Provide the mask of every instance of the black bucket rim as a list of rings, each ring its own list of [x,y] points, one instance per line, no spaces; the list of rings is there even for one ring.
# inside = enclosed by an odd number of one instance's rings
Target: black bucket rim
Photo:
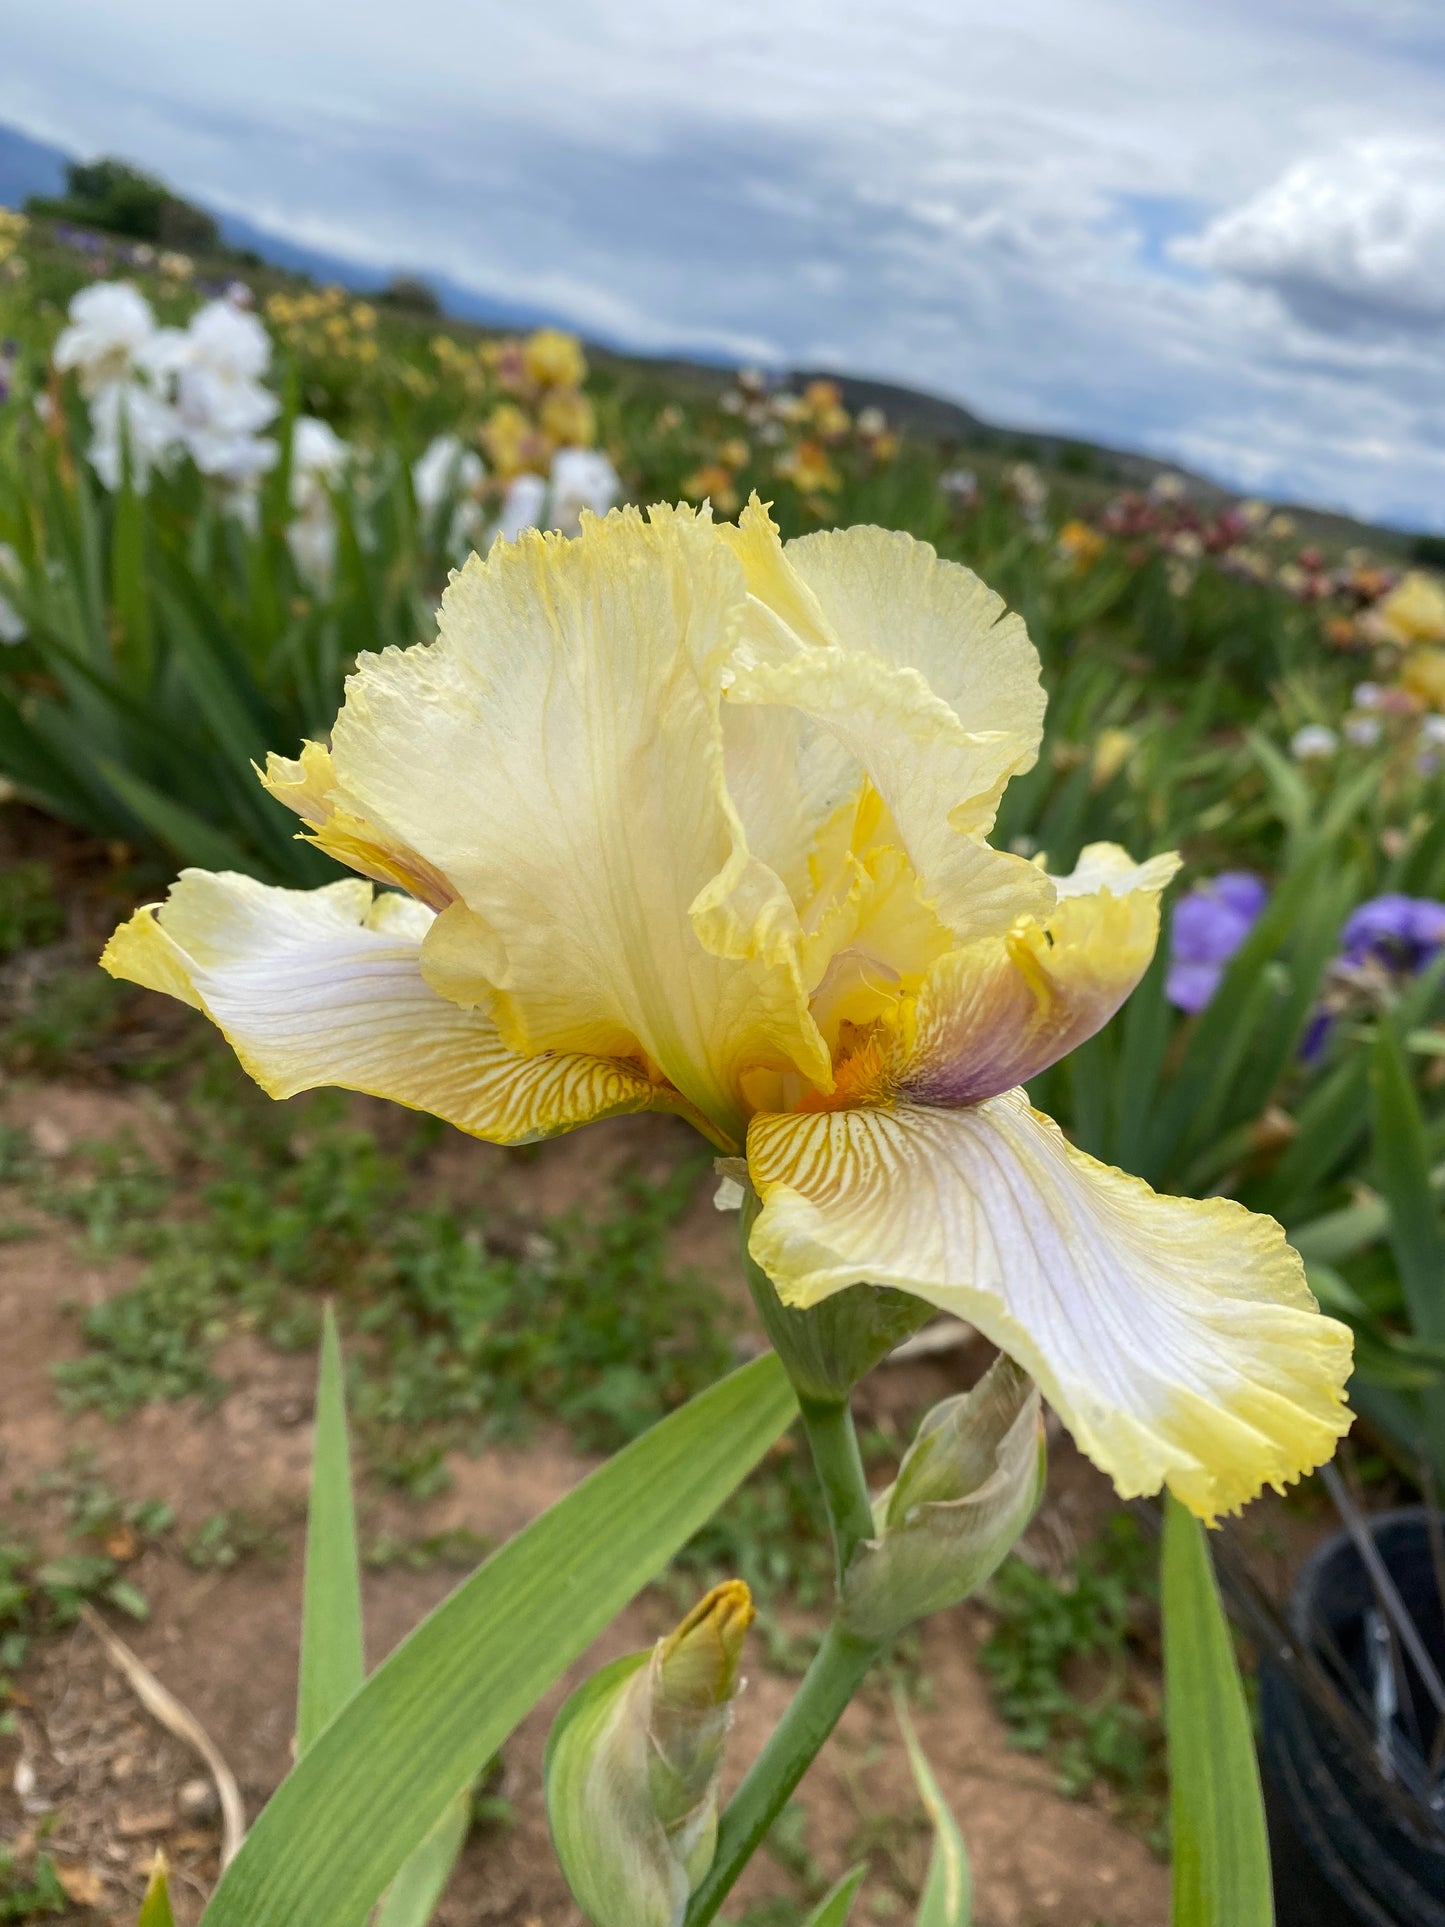
[[[1360,1797],[1375,1770],[1318,1710],[1290,1668],[1269,1656],[1260,1667],[1261,1760],[1281,1804],[1287,1823],[1324,1881],[1365,1927],[1445,1927],[1445,1884],[1426,1883],[1414,1863],[1422,1853],[1445,1860],[1445,1838],[1413,1834],[1398,1817]],[[1303,1648],[1317,1654],[1316,1601],[1331,1568],[1345,1555],[1361,1566],[1359,1550],[1347,1528],[1323,1541],[1301,1568],[1291,1592],[1288,1620]],[[1431,1509],[1416,1504],[1373,1515],[1367,1521],[1373,1539],[1407,1531],[1412,1540],[1425,1528]]]

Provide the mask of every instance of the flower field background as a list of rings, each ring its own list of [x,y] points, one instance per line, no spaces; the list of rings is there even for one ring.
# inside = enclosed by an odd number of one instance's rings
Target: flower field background
[[[502,1152],[362,1100],[264,1101],[187,1013],[99,975],[94,956],[117,917],[189,862],[301,886],[337,874],[257,785],[251,765],[327,730],[356,654],[427,638],[447,571],[473,547],[627,501],[704,500],[728,518],[757,490],[785,534],[862,521],[906,529],[975,569],[1023,615],[1044,662],[1049,722],[1038,766],[1009,786],[994,842],[1066,871],[1091,841],[1185,855],[1156,966],[1109,1028],[1031,1087],[1080,1147],[1167,1190],[1232,1195],[1285,1224],[1322,1304],[1357,1334],[1352,1474],[1371,1504],[1445,1481],[1445,589],[1429,544],[1268,508],[1100,451],[939,434],[915,400],[891,405],[835,381],[648,365],[595,354],[553,329],[510,340],[443,322],[407,287],[377,301],[0,213],[0,973],[0,1227],[7,1351],[0,1363],[0,1764],[0,1917],[132,1918],[151,1850],[168,1845],[191,1913],[215,1874],[215,1819],[185,1749],[150,1737],[75,1619],[97,1601],[222,1740],[253,1808],[285,1770],[310,1376],[323,1301],[336,1303],[351,1360],[376,1629],[397,1638],[479,1552],[762,1341],[733,1283],[733,1224],[711,1211],[712,1173],[679,1126],[632,1118],[581,1140]],[[1164,1908],[1157,1632],[1148,1530],[1057,1440],[1044,1509],[989,1591],[906,1645],[896,1671],[976,1857],[981,1921],[1145,1925]],[[886,1707],[863,1695],[811,1788],[741,1887],[740,1920],[787,1927],[861,1854],[901,1916],[923,1877],[924,1833]],[[789,1441],[684,1557],[679,1596],[728,1571],[753,1585],[766,1655],[739,1721],[742,1758],[812,1647],[829,1563]],[[530,1725],[482,1789],[453,1920],[570,1922],[561,1881],[537,1873],[543,1836]],[[980,1374],[988,1348],[945,1326],[867,1386],[868,1453],[883,1484],[920,1411]],[[1227,1528],[1242,1562],[1273,1595],[1333,1517],[1312,1482]],[[658,1633],[679,1604],[661,1588],[635,1606],[615,1649]]]

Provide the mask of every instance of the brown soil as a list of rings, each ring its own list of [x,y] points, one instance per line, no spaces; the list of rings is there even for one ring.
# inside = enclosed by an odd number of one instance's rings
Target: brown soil
[[[37,1220],[37,1236],[0,1248],[0,1447],[6,1496],[0,1524],[60,1540],[58,1501],[10,1496],[90,1452],[95,1470],[125,1497],[162,1499],[176,1511],[176,1529],[159,1545],[137,1547],[127,1573],[151,1602],[146,1624],[116,1623],[142,1659],[207,1729],[232,1767],[252,1817],[289,1765],[299,1617],[300,1550],[311,1441],[313,1363],[241,1336],[228,1341],[221,1364],[232,1391],[215,1409],[152,1405],[120,1425],[60,1411],[48,1366],[80,1350],[74,1311],[132,1281],[135,1261],[87,1262],[68,1231]],[[201,1763],[143,1712],[89,1629],[83,1625],[40,1646],[24,1673],[17,1731],[0,1742],[0,1841],[24,1852],[43,1837],[83,1918],[130,1922],[158,1845],[175,1866],[179,1920],[193,1922],[214,1878],[219,1824]],[[983,1621],[968,1607],[932,1621],[922,1643],[928,1702],[916,1715],[921,1739],[969,1840],[982,1927],[1156,1927],[1167,1915],[1168,1872],[1139,1839],[1112,1823],[1103,1806],[1061,1799],[1046,1764],[1011,1750],[972,1657]],[[446,1926],[569,1927],[579,1920],[552,1862],[539,1793],[540,1752],[561,1694],[602,1660],[651,1642],[675,1615],[663,1599],[645,1595],[506,1745],[501,1789],[515,1819],[474,1836],[439,1918]],[[856,1701],[804,1786],[808,1850],[832,1878],[856,1856],[861,1829],[876,1843],[881,1890],[891,1861],[904,1888],[922,1875],[927,1843],[887,1696],[880,1687]],[[460,1526],[495,1542],[517,1530],[589,1469],[560,1435],[541,1434],[525,1447],[453,1459],[451,1489],[422,1507],[362,1487],[365,1524],[418,1536]],[[429,1176],[452,1189],[524,1188],[527,1209],[554,1209],[597,1194],[622,1160],[670,1155],[666,1123],[631,1120],[549,1146],[522,1169],[458,1138],[442,1145]],[[60,1160],[85,1141],[130,1130],[158,1157],[168,1153],[166,1106],[145,1093],[35,1084],[8,1092],[5,1119],[28,1126],[41,1153]],[[373,1660],[403,1636],[457,1580],[454,1571],[387,1568],[366,1574],[366,1612]],[[1090,1534],[1110,1500],[1095,1475],[1062,1443],[1034,1540],[1051,1558]],[[874,1375],[869,1417],[881,1425],[976,1376],[979,1359],[952,1353]],[[241,1504],[267,1524],[266,1544],[227,1571],[197,1571],[173,1548],[216,1512]],[[739,1711],[730,1759],[740,1771],[780,1715],[794,1684],[755,1662]],[[722,1277],[732,1277],[733,1222],[713,1212],[706,1190],[679,1230],[680,1254]],[[734,1905],[797,1889],[766,1853],[748,1870]]]

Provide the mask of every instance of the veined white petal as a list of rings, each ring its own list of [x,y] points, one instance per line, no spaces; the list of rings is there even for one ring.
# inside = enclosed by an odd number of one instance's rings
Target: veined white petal
[[[425,906],[391,892],[374,897],[370,883],[349,879],[310,892],[273,888],[242,875],[186,871],[164,905],[144,907],[112,936],[101,962],[110,973],[178,997],[204,1012],[219,1026],[249,1074],[277,1099],[326,1084],[354,1089],[432,1113],[474,1135],[509,1144],[546,1136],[596,1118],[671,1103],[638,1066],[577,1053],[520,1057],[506,1047],[487,1017],[437,995],[421,975],[421,945],[434,917]]]
[[[1203,1518],[1236,1508],[1268,1484],[1280,1486],[1326,1459],[1350,1421],[1342,1394],[1352,1358],[1348,1329],[1318,1312],[1298,1260],[1276,1223],[1219,1197],[1199,1202],[1165,1195],[1080,1153],[1017,1091],[963,1110],[863,1109],[755,1118],[747,1142],[750,1174],[764,1201],[750,1247],[786,1302],[809,1306],[858,1281],[898,1287],[974,1323],[1033,1375],[1083,1449],[1128,1497],[1168,1486]]]

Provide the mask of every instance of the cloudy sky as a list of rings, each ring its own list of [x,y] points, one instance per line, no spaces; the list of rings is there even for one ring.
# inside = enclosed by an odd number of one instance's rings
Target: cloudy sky
[[[1424,527],[1445,528],[1445,0],[822,0],[739,0],[707,8],[660,0],[549,0],[533,7],[476,0],[247,0],[243,7],[198,8],[192,0],[49,0],[6,22],[0,119],[79,151],[117,151],[166,174],[188,192],[309,241],[382,263],[443,270],[483,290],[554,307],[609,340],[867,372],[951,395],[991,418],[1146,448],[1241,485]]]

